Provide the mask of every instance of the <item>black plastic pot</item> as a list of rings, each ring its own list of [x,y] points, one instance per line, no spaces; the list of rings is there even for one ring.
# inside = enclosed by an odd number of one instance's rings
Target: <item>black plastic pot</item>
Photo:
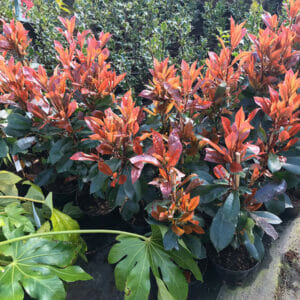
[[[261,261],[257,262],[253,267],[247,270],[239,270],[237,271],[228,269],[217,263],[213,260],[211,259],[212,264],[215,268],[216,272],[220,277],[222,279],[226,282],[233,285],[237,285],[241,283],[252,273],[257,270],[261,263]]]

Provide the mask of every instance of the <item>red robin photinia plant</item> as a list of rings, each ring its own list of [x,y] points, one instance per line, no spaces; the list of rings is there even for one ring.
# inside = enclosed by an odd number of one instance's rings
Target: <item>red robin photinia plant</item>
[[[260,261],[264,255],[263,234],[267,234],[276,239],[278,234],[272,225],[281,223],[278,215],[291,205],[287,191],[299,185],[300,166],[299,151],[299,107],[300,103],[299,52],[299,22],[300,8],[299,1],[290,0],[285,7],[287,16],[282,20],[276,15],[266,13],[262,16],[265,26],[256,36],[244,28],[245,22],[238,24],[231,18],[228,42],[220,38],[220,53],[210,52],[203,66],[183,60],[180,66],[170,65],[168,57],[161,61],[154,59],[149,82],[139,95],[143,100],[135,99],[130,91],[115,92],[126,74],[117,75],[110,65],[107,44],[112,35],[102,32],[97,38],[88,30],[77,32],[75,16],[69,19],[59,18],[64,27],[57,30],[65,37],[65,43],[54,42],[58,64],[50,76],[41,65],[35,70],[26,59],[27,36],[21,24],[13,22],[5,25],[5,31],[0,37],[1,55],[0,59],[0,102],[11,111],[5,131],[5,142],[15,138],[9,149],[22,156],[26,151],[33,154],[40,153],[55,172],[77,179],[81,187],[88,186],[91,195],[109,203],[112,209],[118,207],[124,219],[135,220],[141,215],[146,215],[145,220],[154,227],[155,235],[166,251],[186,251],[195,257],[203,257],[203,242],[209,240],[218,252],[230,246],[236,248],[245,246],[251,256]],[[249,39],[252,48],[243,50],[244,39]],[[128,255],[124,255],[110,260],[115,263]],[[127,244],[125,238],[120,238],[120,245]],[[154,275],[161,274],[155,268]],[[296,174],[291,181],[291,174]]]

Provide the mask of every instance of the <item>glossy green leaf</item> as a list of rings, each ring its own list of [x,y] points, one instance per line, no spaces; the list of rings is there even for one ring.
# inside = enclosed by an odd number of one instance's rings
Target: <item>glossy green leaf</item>
[[[11,113],[7,119],[8,123],[7,127],[4,130],[7,135],[17,137],[22,137],[26,136],[27,133],[31,127],[31,121],[29,118],[17,113]]]
[[[182,237],[185,244],[192,253],[197,259],[202,259],[206,258],[206,249],[202,243],[199,237],[194,235],[188,234],[190,235],[183,235],[183,237]]]
[[[169,251],[174,249],[179,250],[178,237],[170,227],[164,235],[163,238],[163,243],[165,250]]]
[[[230,244],[234,236],[238,220],[238,216],[240,209],[240,202],[239,197],[237,192],[232,192],[227,198],[224,204],[218,211],[213,220],[212,224],[210,228],[210,237],[213,244],[217,251],[220,251]]]
[[[282,221],[279,217],[274,214],[270,212],[264,211],[257,211],[250,213],[253,214],[259,217],[264,219],[267,223],[272,224],[278,224],[282,223]]]
[[[298,156],[294,156],[296,157],[287,157],[287,161],[283,166],[283,168],[292,173],[297,174],[295,175],[300,175],[300,157]]]
[[[79,225],[76,220],[54,208],[53,209],[53,210],[51,218],[50,218],[52,226],[52,231],[76,230],[80,229]],[[69,234],[63,235],[59,234],[61,235],[53,235],[48,238],[50,238],[56,240],[66,241],[73,242],[77,242],[79,238],[79,234]],[[38,231],[39,232],[43,232],[48,231],[47,228],[50,228],[49,227],[46,221]]]
[[[0,171],[0,192],[4,194],[5,195],[9,195],[18,196],[18,191],[15,184],[21,181],[21,178],[13,173],[12,172],[4,171]],[[4,206],[5,204],[17,200],[12,198],[13,199],[1,199],[0,204],[0,205]]]
[[[61,300],[65,299],[66,295],[63,284],[60,278],[66,281],[83,280],[89,280],[91,277],[78,267],[67,267],[72,261],[76,253],[75,248],[69,244],[61,241],[58,242],[50,240],[37,238],[32,238],[25,243],[21,242],[16,242],[8,246],[4,246],[0,248],[0,253],[8,257],[12,257],[12,262],[5,266],[0,275],[0,300],[21,300],[24,296],[23,288],[33,299],[54,300]]]
[[[174,250],[170,252],[165,250],[163,246],[162,235],[158,226],[152,224],[152,236],[146,241],[138,238],[130,237],[121,235],[117,237],[118,243],[113,246],[108,257],[109,263],[117,263],[115,270],[115,278],[117,289],[125,291],[125,299],[137,299],[139,300],[148,299],[150,288],[150,268],[155,277],[161,279],[165,285],[169,293],[176,299],[186,299],[188,290],[188,285],[182,272],[179,267],[186,269],[190,269],[198,280],[202,279],[200,271],[190,252],[179,245],[179,251]],[[161,287],[160,287],[160,294],[166,291]],[[174,262],[180,266],[178,267]]]
[[[254,236],[254,241],[252,242],[249,237],[247,233],[246,232],[243,236],[244,241],[243,242],[249,253],[255,260],[259,261],[263,258],[264,254],[264,246],[263,246],[261,238],[255,233]]]
[[[6,143],[3,139],[0,139],[0,158],[3,158],[7,156],[9,148],[8,147]]]
[[[174,300],[174,298],[170,293],[166,287],[164,283],[160,278],[156,277],[155,277],[158,288],[158,300]]]
[[[23,232],[31,233],[35,231],[34,227],[32,223],[29,218],[24,215],[27,213],[22,207],[19,202],[15,202],[8,204],[4,209],[0,216],[0,221],[4,236],[8,239],[13,237],[12,234],[13,230],[18,229],[18,228]]]
[[[222,200],[222,196],[228,191],[228,188],[226,187],[215,184],[209,184],[205,185],[202,185],[193,190],[191,194],[194,196],[199,195],[200,195],[201,200],[200,200],[202,204],[207,203],[209,203],[217,199],[221,201]]]

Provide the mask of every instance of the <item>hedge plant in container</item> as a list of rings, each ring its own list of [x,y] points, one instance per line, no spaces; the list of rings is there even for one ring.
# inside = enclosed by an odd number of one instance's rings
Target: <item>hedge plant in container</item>
[[[36,70],[29,66],[25,56],[29,42],[26,32],[20,23],[4,23],[4,35],[1,35],[2,43],[1,49],[8,60],[1,60],[1,73],[2,77],[1,84],[1,102],[16,108],[10,114],[5,132],[13,138],[8,139],[12,155],[23,155],[25,163],[28,151],[39,157],[41,161],[46,160],[50,167],[37,178],[40,185],[44,185],[54,180],[56,174],[65,174],[64,177],[87,176],[87,169],[81,170],[75,167],[69,159],[73,153],[81,149],[89,149],[88,142],[79,143],[85,135],[84,131],[88,129],[82,119],[85,113],[109,106],[114,97],[113,93],[118,83],[124,78],[125,74],[117,76],[115,72],[110,70],[110,64],[106,61],[110,52],[104,47],[111,35],[102,33],[97,41],[94,36],[85,37],[91,33],[87,31],[75,37],[73,33],[75,24],[75,17],[69,21],[61,20],[68,30],[60,29],[69,44],[69,48],[65,49],[59,42],[55,43],[61,65],[55,69],[53,76],[48,76],[42,65]],[[15,61],[6,51],[15,55],[19,61]],[[42,171],[45,167],[41,167],[38,171]],[[69,50],[71,55],[66,56]]]

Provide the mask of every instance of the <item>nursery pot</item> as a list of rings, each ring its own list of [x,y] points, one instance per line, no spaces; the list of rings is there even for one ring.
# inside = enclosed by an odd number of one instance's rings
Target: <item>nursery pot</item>
[[[243,246],[242,246],[236,250],[230,247],[227,248],[218,253],[214,250],[210,251],[211,252],[209,257],[211,262],[215,269],[217,274],[226,282],[232,285],[237,285],[241,283],[253,272],[258,269],[261,262],[255,260],[248,254],[247,249]]]
[[[261,261],[258,261],[254,266],[249,269],[245,270],[241,270],[235,271],[237,270],[231,270],[226,268],[213,260],[211,260],[212,263],[218,275],[226,282],[233,285],[236,285],[242,282],[253,272],[258,269],[259,265],[260,265]]]

